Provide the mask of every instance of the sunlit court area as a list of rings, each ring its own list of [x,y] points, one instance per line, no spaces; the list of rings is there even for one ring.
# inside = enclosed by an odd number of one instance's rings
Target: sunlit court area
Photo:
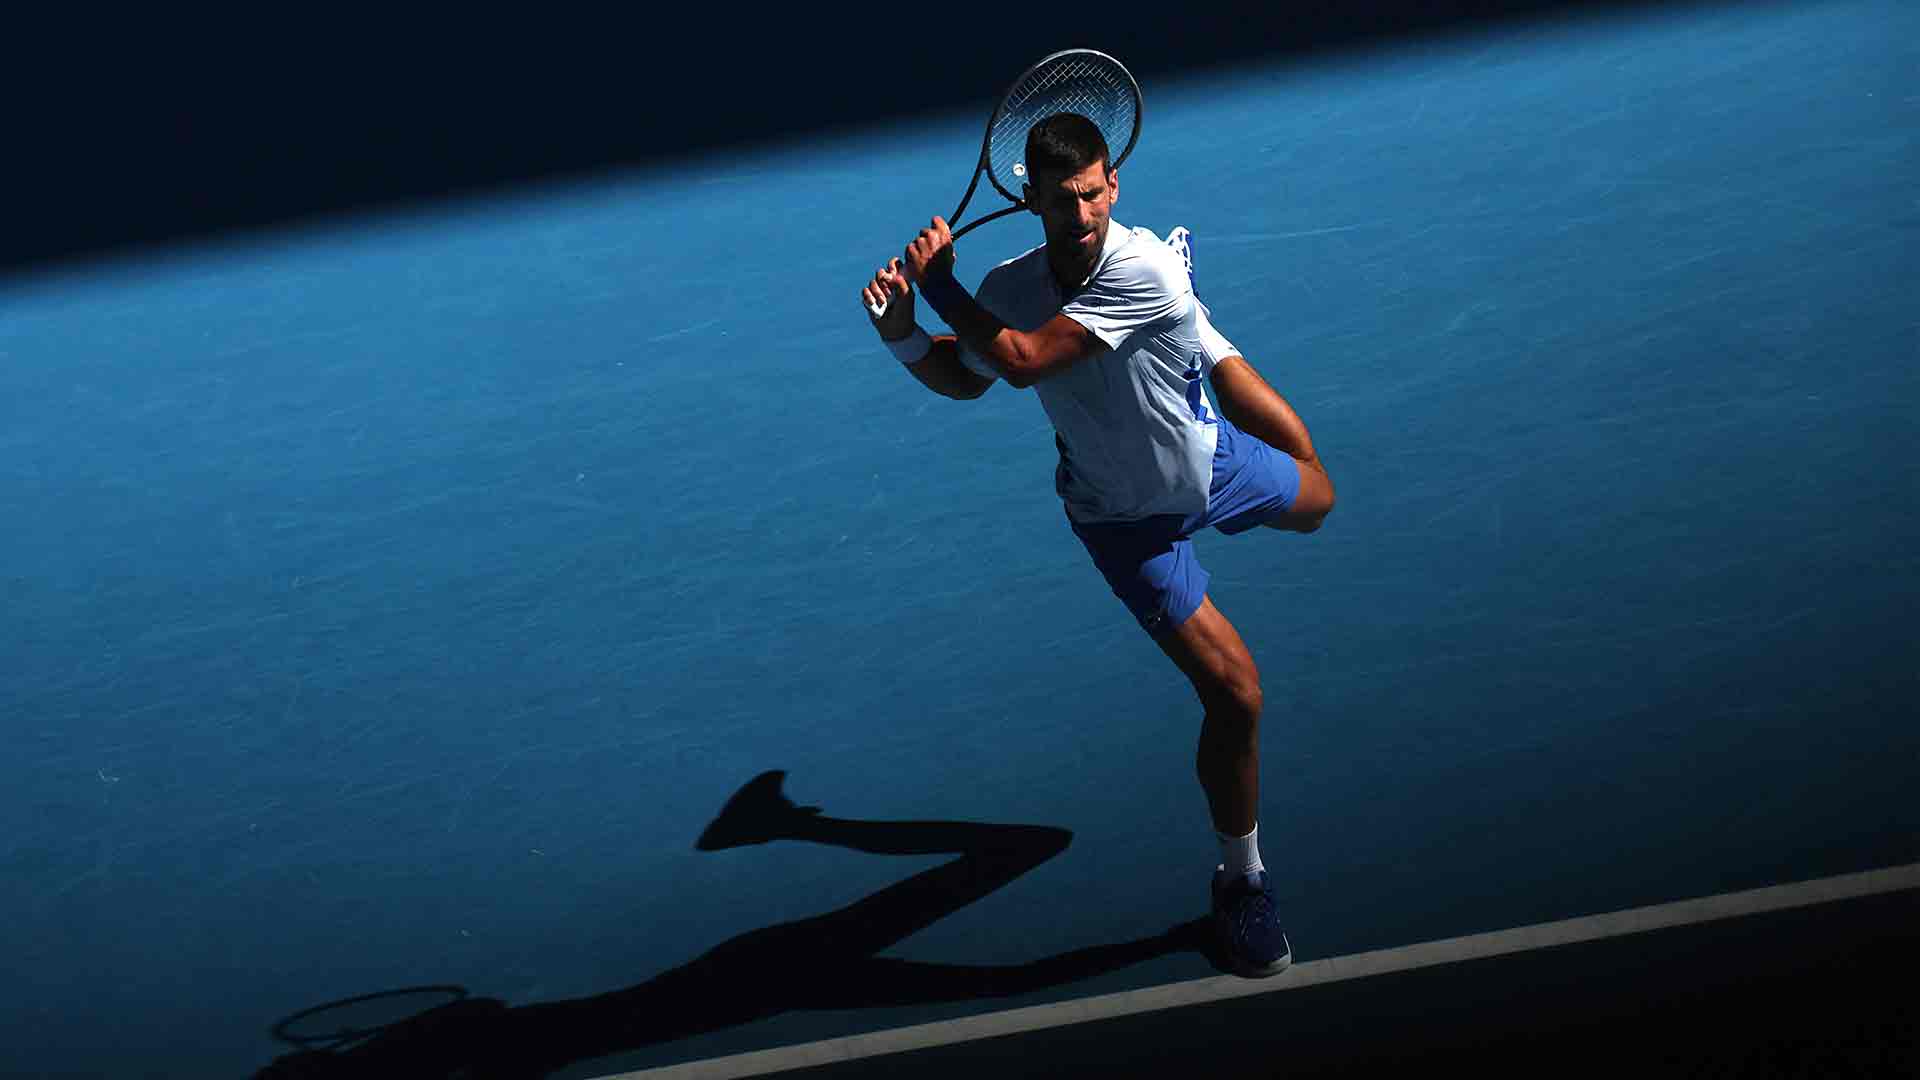
[[[605,127],[678,108],[681,137],[564,158],[521,115],[496,140],[526,139],[517,171],[467,177],[453,135],[419,130],[408,182],[377,193],[345,161],[357,104],[309,151],[299,200],[258,183],[240,211],[249,130],[294,146],[298,131],[230,122],[196,189],[162,161],[166,124],[116,184],[179,184],[181,227],[18,249],[0,279],[0,1075],[39,1080],[98,1077],[689,1080],[696,1077],[1295,1076],[1463,1068],[1544,1075],[1914,1075],[1920,1068],[1912,978],[1920,944],[1920,7],[1895,0],[1545,6],[1445,20],[1359,4],[1342,27],[1268,9],[1232,47],[1092,19],[973,12],[939,24],[945,59],[823,45],[823,70],[873,69],[874,101],[809,85],[804,70],[740,72],[577,106]],[[1111,51],[1139,78],[1140,135],[1119,168],[1115,226],[1190,236],[1191,285],[1219,329],[1307,424],[1339,500],[1316,531],[1195,532],[1191,549],[1260,673],[1258,843],[1292,965],[1261,979],[1222,962],[1208,884],[1222,850],[1195,767],[1203,702],[1092,562],[1055,492],[1064,449],[1036,390],[1001,381],[968,401],[931,394],[877,336],[861,287],[965,192],[995,100],[1027,63],[1075,45]],[[1019,210],[953,243],[964,288],[1045,241],[1039,217]],[[966,219],[1010,205],[983,180]],[[48,202],[7,209],[54,237]],[[420,65],[462,72],[455,39]]]

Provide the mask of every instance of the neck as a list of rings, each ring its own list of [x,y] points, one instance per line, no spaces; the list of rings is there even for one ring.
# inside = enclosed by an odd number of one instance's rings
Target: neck
[[[1051,270],[1063,291],[1072,291],[1085,282],[1093,267],[1092,262],[1084,260],[1075,252],[1063,254],[1049,245],[1047,252],[1047,260]]]

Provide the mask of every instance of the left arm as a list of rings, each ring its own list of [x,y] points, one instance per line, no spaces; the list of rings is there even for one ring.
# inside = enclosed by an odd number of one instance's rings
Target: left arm
[[[1107,351],[1107,346],[1093,333],[1070,317],[1060,313],[1032,332],[1014,330],[982,306],[952,277],[953,247],[947,225],[937,216],[906,250],[907,271],[920,287],[920,294],[955,331],[958,337],[989,363],[1012,386],[1024,389],[1078,362]]]

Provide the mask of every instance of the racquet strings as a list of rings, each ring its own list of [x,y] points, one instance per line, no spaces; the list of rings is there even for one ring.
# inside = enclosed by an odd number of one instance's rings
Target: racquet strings
[[[1101,130],[1116,168],[1134,143],[1140,118],[1136,86],[1129,73],[1116,61],[1099,53],[1079,52],[1068,54],[1034,68],[1007,92],[988,135],[988,166],[991,177],[1002,192],[1017,200],[1026,180],[1024,158],[1028,131],[1039,120],[1056,113],[1071,112],[1086,116]]]

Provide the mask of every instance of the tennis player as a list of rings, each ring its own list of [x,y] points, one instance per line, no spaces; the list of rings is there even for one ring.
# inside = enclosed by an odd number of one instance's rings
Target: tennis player
[[[992,269],[972,296],[953,278],[954,250],[948,225],[937,217],[863,287],[863,304],[889,306],[872,322],[894,355],[931,391],[955,399],[976,399],[997,380],[1035,390],[1057,433],[1056,485],[1069,523],[1120,600],[1191,683],[1205,709],[1195,762],[1222,854],[1211,883],[1213,922],[1231,969],[1250,977],[1276,974],[1291,963],[1291,945],[1278,922],[1272,881],[1258,848],[1260,675],[1239,633],[1206,593],[1210,575],[1196,561],[1190,537],[1205,527],[1233,535],[1259,527],[1303,533],[1315,532],[1334,506],[1334,489],[1299,416],[1213,326],[1193,287],[1191,234],[1177,228],[1164,243],[1153,232],[1112,222],[1120,184],[1100,129],[1085,117],[1063,112],[1038,121],[1027,135],[1025,201],[1042,222],[1045,243]],[[915,288],[958,335],[928,335],[913,318]],[[1200,380],[1210,380],[1220,413],[1210,410]]]

